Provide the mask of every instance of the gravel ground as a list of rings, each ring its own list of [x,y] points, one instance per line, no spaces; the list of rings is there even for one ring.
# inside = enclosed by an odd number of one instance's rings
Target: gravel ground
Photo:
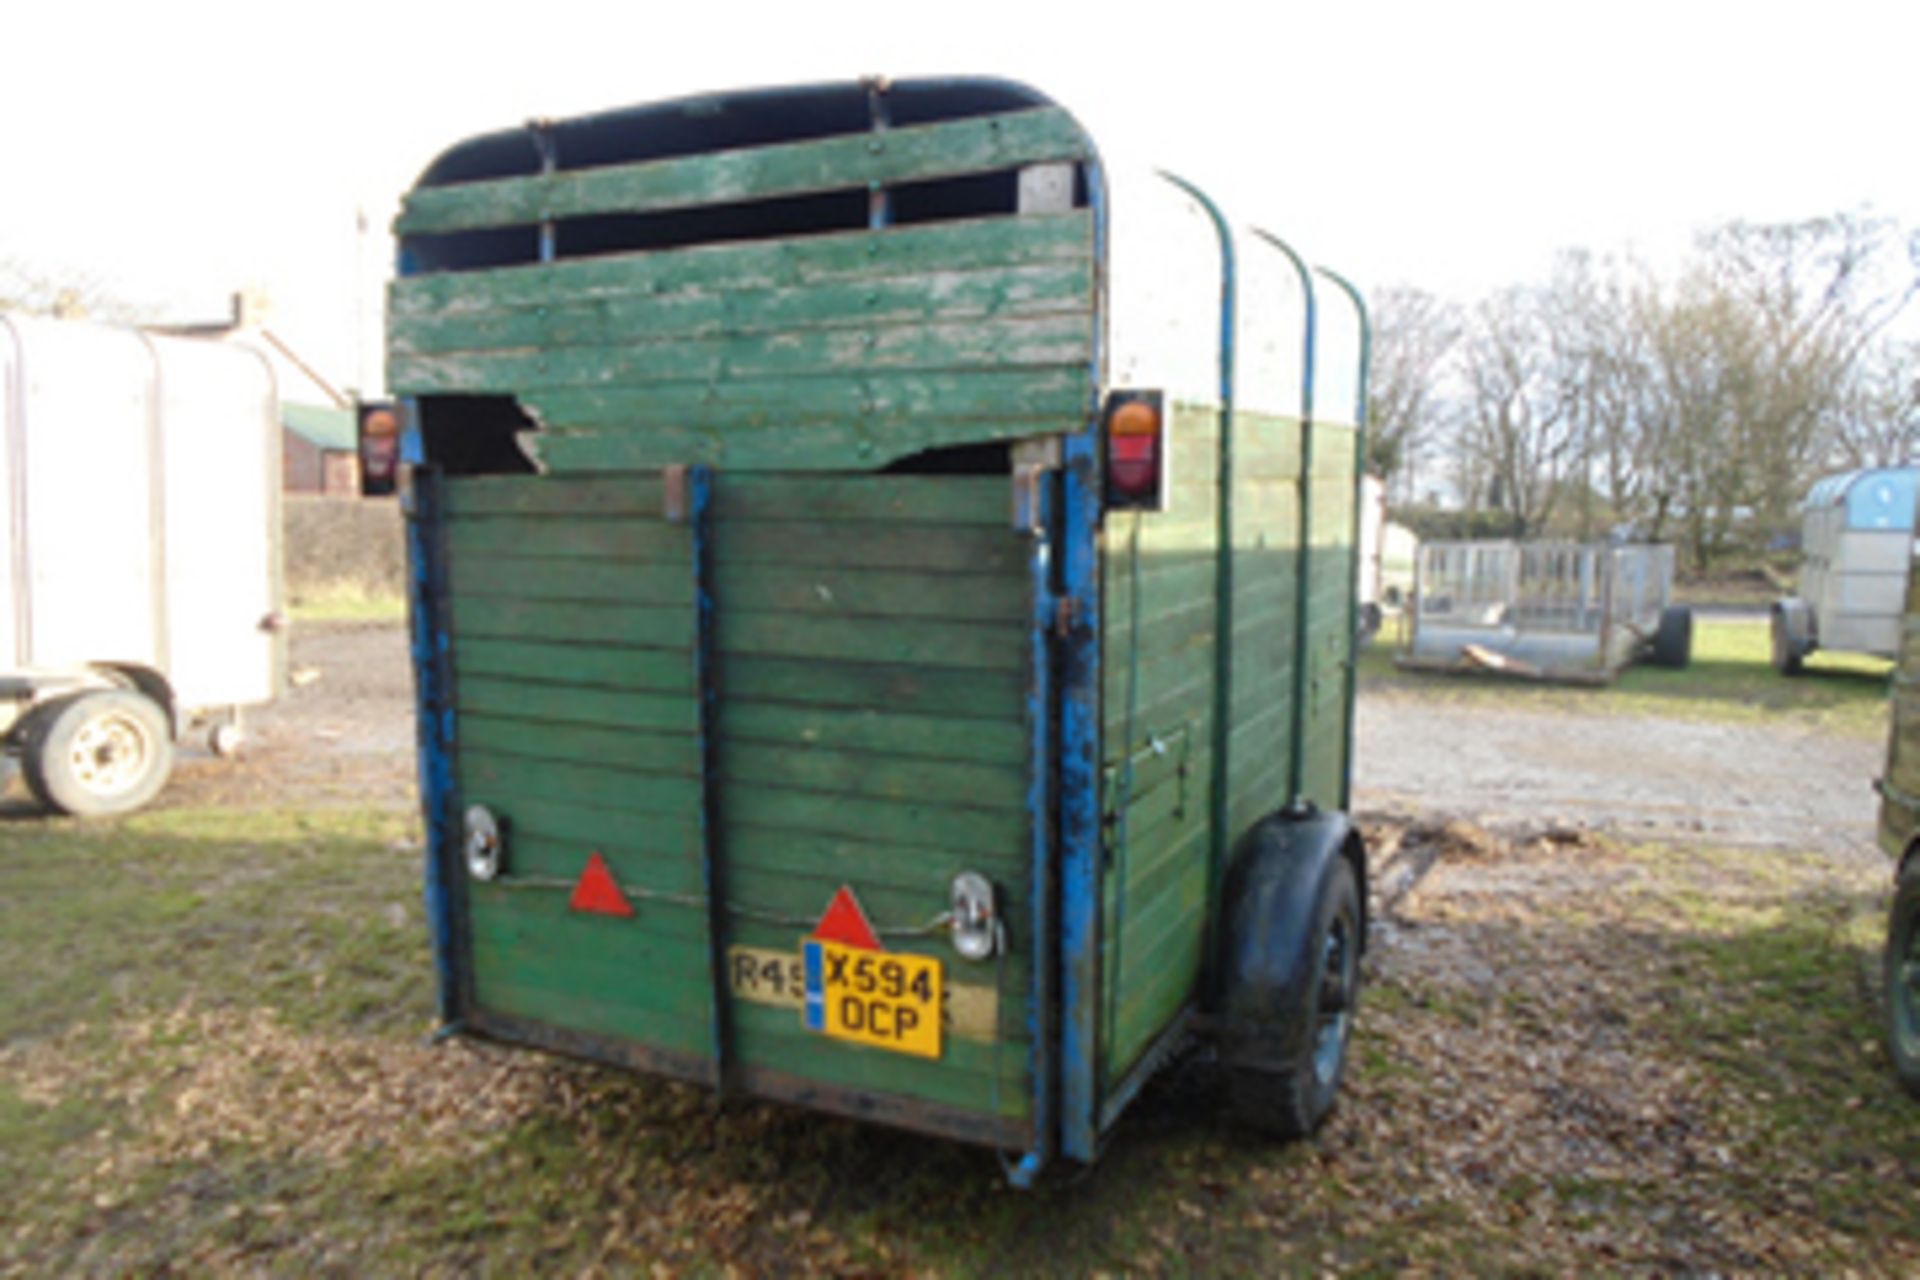
[[[1882,762],[1883,743],[1760,723],[1711,722],[1635,716],[1544,714],[1362,691],[1357,711],[1356,802],[1359,808],[1436,818],[1464,817],[1488,827],[1570,825],[1634,840],[1674,840],[1732,846],[1815,849],[1847,861],[1881,859],[1874,842],[1876,801],[1870,789]]]
[[[1872,785],[1884,749],[1878,742],[1765,724],[1517,711],[1362,689],[1357,714],[1356,807],[1364,812],[1439,820],[1463,818],[1498,829],[1570,826],[1637,840],[1677,840],[1735,846],[1816,849],[1845,860],[1876,860]],[[412,688],[404,628],[396,623],[303,625],[292,638],[292,670],[307,678],[278,703],[250,714],[248,747],[238,763],[215,760],[198,743],[187,747],[165,803],[176,806],[210,803],[410,805],[414,786]]]

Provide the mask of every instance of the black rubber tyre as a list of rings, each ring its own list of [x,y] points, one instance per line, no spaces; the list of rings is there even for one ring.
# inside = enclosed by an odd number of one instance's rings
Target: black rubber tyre
[[[1776,672],[1784,676],[1797,676],[1803,672],[1804,651],[1797,645],[1789,632],[1784,610],[1776,607],[1770,613],[1770,661]]]
[[[149,802],[164,786],[173,763],[173,746],[167,714],[146,695],[130,690],[102,690],[73,695],[51,702],[34,713],[23,742],[22,767],[29,789],[43,806],[77,816],[99,816],[130,812]]]
[[[1662,611],[1651,649],[1651,660],[1655,665],[1672,669],[1685,669],[1690,663],[1693,625],[1691,610],[1682,606],[1670,606]]]
[[[1911,859],[1898,880],[1889,918],[1888,935],[1883,960],[1884,991],[1886,1011],[1886,1044],[1897,1078],[1908,1093],[1920,1099],[1920,859]]]
[[[1326,876],[1313,915],[1314,925],[1307,944],[1313,957],[1313,979],[1304,993],[1304,1007],[1274,1010],[1273,1016],[1305,1028],[1295,1061],[1268,1068],[1229,1063],[1226,1077],[1233,1112],[1247,1125],[1281,1138],[1299,1138],[1314,1132],[1333,1110],[1345,1068],[1358,999],[1361,938],[1361,909],[1353,869],[1344,857],[1336,857]]]

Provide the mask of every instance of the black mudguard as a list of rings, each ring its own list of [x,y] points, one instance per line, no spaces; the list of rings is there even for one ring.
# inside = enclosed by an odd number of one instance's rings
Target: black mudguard
[[[1284,1011],[1302,1008],[1314,966],[1308,943],[1323,885],[1337,862],[1345,858],[1353,868],[1361,909],[1360,936],[1363,955],[1368,931],[1365,855],[1359,835],[1346,813],[1286,810],[1263,819],[1244,837],[1225,878],[1214,1009],[1221,1057],[1230,1064],[1278,1069],[1298,1059],[1308,1029]]]

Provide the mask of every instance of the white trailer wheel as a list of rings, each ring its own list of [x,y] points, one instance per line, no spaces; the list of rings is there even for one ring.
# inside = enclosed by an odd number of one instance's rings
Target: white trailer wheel
[[[99,816],[133,811],[150,801],[168,780],[174,755],[166,713],[147,696],[127,689],[84,693],[52,702],[37,713],[23,750],[23,766],[31,791],[46,806],[79,816]]]

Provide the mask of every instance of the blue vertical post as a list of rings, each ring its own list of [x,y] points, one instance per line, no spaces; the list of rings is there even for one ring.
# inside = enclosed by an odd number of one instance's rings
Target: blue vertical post
[[[402,404],[407,426],[402,440],[403,459],[411,465],[403,505],[406,520],[410,649],[415,678],[419,781],[425,833],[423,894],[438,982],[440,1018],[449,1027],[459,1024],[470,998],[456,945],[454,860],[460,855],[460,837],[455,818],[454,707],[451,686],[451,655],[446,613],[446,566],[444,556],[444,483],[438,468],[426,462],[414,401]]]
[[[1054,635],[1058,706],[1059,986],[1059,1149],[1070,1158],[1090,1162],[1098,1153],[1100,1062],[1100,942],[1102,833],[1100,817],[1101,655],[1100,533],[1104,496],[1100,451],[1101,436],[1100,397],[1105,352],[1097,346],[1090,367],[1089,417],[1085,429],[1064,438],[1054,561],[1058,594],[1048,623]],[[1084,170],[1094,225],[1096,263],[1105,266],[1107,211],[1103,172],[1091,161]]]
[[[1014,1186],[1030,1187],[1054,1154],[1055,1068],[1052,1041],[1054,998],[1053,786],[1054,696],[1051,630],[1055,616],[1052,545],[1057,506],[1051,486],[1052,477],[1044,472],[1035,478],[1025,522],[1030,532],[1029,573],[1032,608],[1029,631],[1027,712],[1030,738],[1027,800],[1030,852],[1031,937],[1028,1017],[1032,1144],[1008,1173]]]
[[[699,828],[709,950],[711,1085],[723,1094],[727,1086],[729,1038],[726,952],[727,942],[726,897],[718,828],[716,773],[718,696],[715,684],[714,601],[712,577],[711,518],[713,473],[709,466],[695,465],[664,477],[667,485],[685,481],[684,513],[690,532],[695,632],[693,654],[697,708],[697,747],[700,784]]]

